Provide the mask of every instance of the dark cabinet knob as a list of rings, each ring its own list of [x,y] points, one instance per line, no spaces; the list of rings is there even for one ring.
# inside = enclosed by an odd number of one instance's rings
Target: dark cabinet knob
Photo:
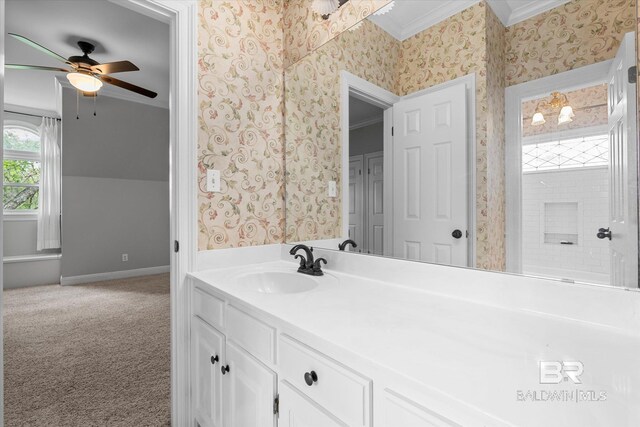
[[[609,228],[600,228],[598,231],[597,236],[599,239],[603,239],[608,238],[610,241],[612,238],[612,234]]]
[[[457,238],[455,239],[460,239],[462,237],[462,233],[461,230],[457,229],[452,232],[452,237]]]
[[[230,371],[229,366],[230,365],[226,365],[221,367],[221,371],[222,375],[224,375]]]
[[[305,382],[308,386],[312,386],[318,379],[318,377],[315,371],[310,371],[312,372],[307,372],[304,374],[304,378]]]
[[[219,361],[219,357],[216,355],[212,355],[211,358],[211,364],[214,364]]]

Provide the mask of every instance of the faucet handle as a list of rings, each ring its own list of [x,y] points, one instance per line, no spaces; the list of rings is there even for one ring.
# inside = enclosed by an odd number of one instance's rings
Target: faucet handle
[[[321,271],[321,263],[327,264],[327,260],[324,258],[317,258],[314,263],[313,266],[313,270],[316,271]]]
[[[300,268],[304,268],[306,265],[307,261],[303,255],[299,254],[298,254],[293,258],[298,259],[299,257],[300,261]]]

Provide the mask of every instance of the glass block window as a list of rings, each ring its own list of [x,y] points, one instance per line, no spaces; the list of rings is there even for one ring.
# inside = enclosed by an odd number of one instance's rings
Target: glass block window
[[[545,170],[553,170],[600,166],[607,166],[609,157],[609,140],[607,134],[560,140],[548,142],[523,145],[522,159],[523,163],[523,172],[529,172]]]

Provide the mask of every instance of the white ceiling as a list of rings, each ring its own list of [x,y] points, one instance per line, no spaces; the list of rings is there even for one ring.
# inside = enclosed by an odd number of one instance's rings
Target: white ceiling
[[[104,0],[6,0],[6,31],[22,35],[65,57],[82,54],[77,45],[77,40],[86,40],[98,45],[91,57],[101,63],[128,59],[139,67],[140,71],[114,74],[114,77],[157,92],[158,96],[152,100],[111,85],[105,85],[115,94],[132,95],[156,106],[167,107],[169,98],[169,25]],[[65,73],[7,69],[5,77],[5,103],[48,111],[56,111],[54,78]],[[64,64],[7,35],[5,62],[31,65],[60,66]]]
[[[398,40],[404,40],[456,14],[481,0],[395,0],[396,4],[389,14],[378,16],[373,16],[369,18]],[[487,0],[491,8],[506,27],[566,3],[571,0]]]

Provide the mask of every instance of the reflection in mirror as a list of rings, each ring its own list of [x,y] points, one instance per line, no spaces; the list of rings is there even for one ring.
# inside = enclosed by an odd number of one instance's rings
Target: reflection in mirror
[[[555,278],[561,280],[638,288],[637,138],[636,121],[635,46],[636,4],[628,0],[557,0],[546,2],[489,0],[462,2],[430,0],[397,0],[389,13],[372,15],[285,69],[286,199],[286,242],[302,242],[337,250],[340,243],[350,238],[358,244],[345,250],[414,260]]]

